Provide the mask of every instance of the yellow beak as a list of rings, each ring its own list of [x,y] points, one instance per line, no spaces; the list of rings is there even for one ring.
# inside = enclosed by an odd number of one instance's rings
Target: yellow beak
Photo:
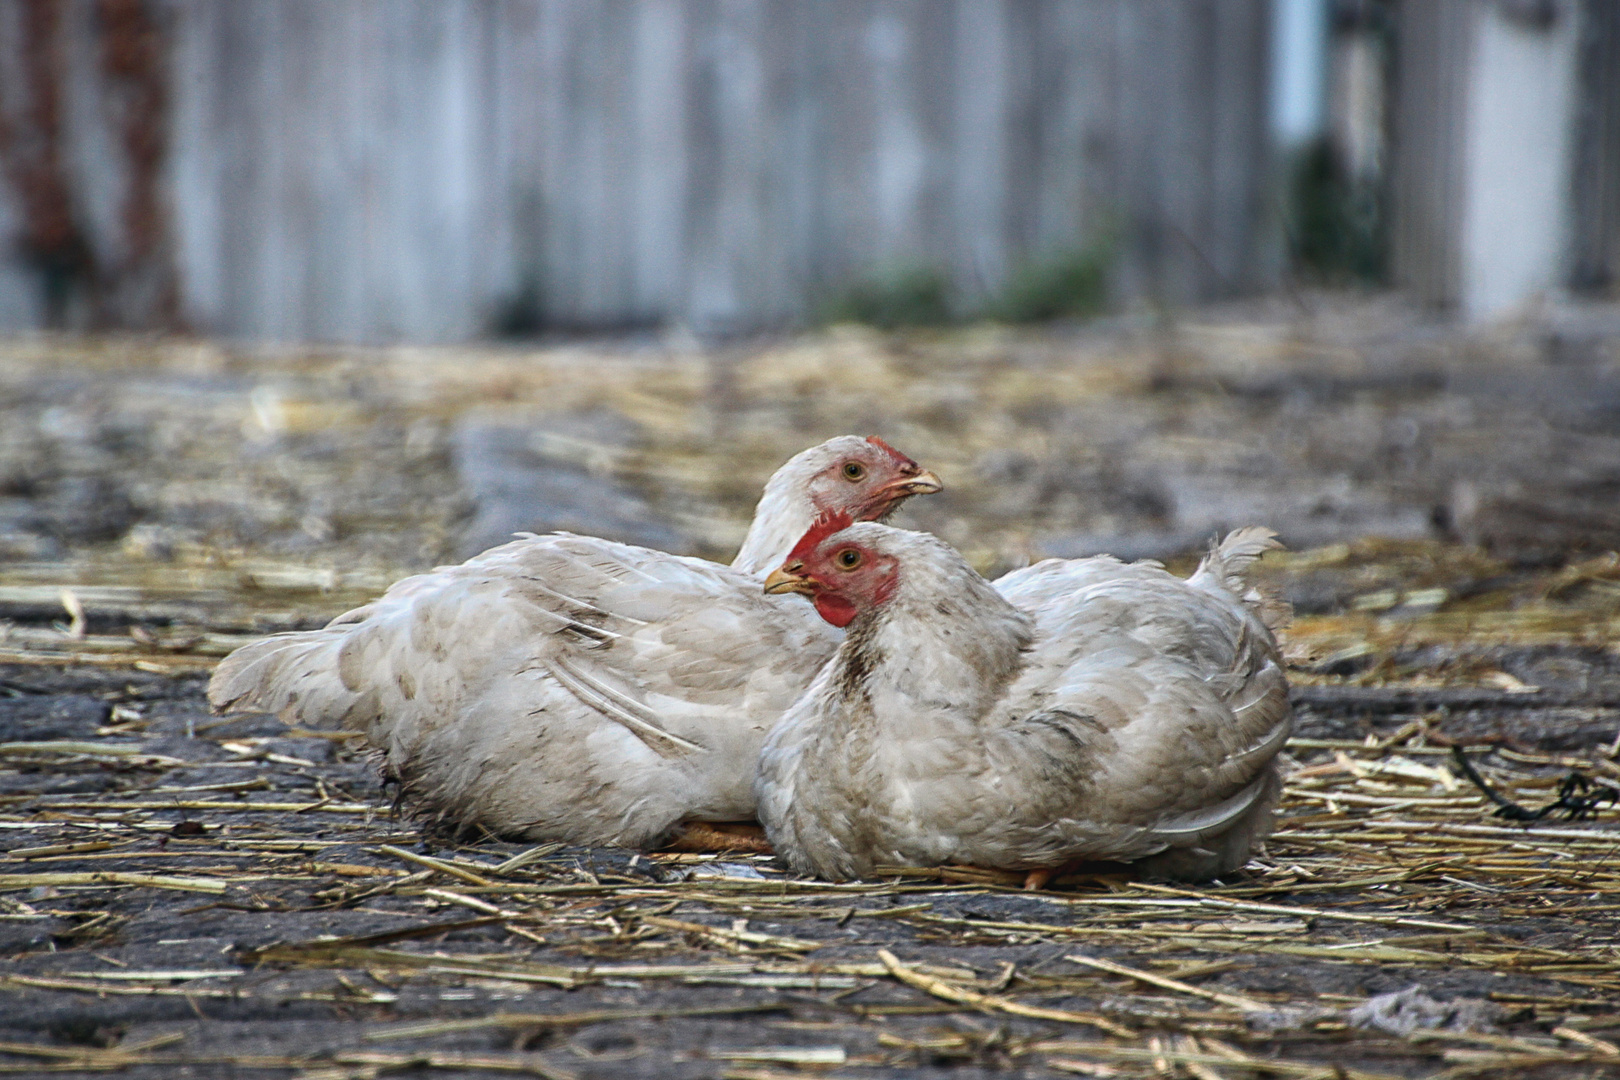
[[[887,486],[886,490],[892,491],[899,495],[915,495],[937,493],[943,489],[943,484],[935,474],[930,471],[924,471],[916,476],[905,478]]]
[[[784,567],[775,570],[764,580],[764,592],[768,594],[780,594],[792,592],[811,594],[816,591],[816,585],[809,579],[790,572]]]

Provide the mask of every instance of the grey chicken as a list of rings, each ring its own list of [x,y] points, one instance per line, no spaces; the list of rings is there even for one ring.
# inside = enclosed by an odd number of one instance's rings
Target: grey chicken
[[[804,592],[826,620],[849,629],[835,656],[765,740],[756,790],[760,818],[776,850],[796,869],[832,879],[869,877],[878,864],[931,865],[954,863],[1031,872],[1030,885],[1077,859],[1135,861],[1149,875],[1199,880],[1242,866],[1269,827],[1279,788],[1275,759],[1292,729],[1288,689],[1273,633],[1287,609],[1258,595],[1247,574],[1255,558],[1277,544],[1268,530],[1249,528],[1230,534],[1185,581],[1150,563],[1123,564],[1109,557],[1044,561],[989,584],[949,545],[929,535],[836,517],[819,521],[766,583],[767,592]]]
[[[375,602],[340,616],[321,630],[277,635],[241,648],[222,661],[208,688],[216,711],[272,711],[291,723],[362,730],[409,801],[446,824],[531,839],[648,847],[668,840],[690,822],[743,820],[753,815],[752,778],[760,741],[836,648],[839,635],[800,601],[763,595],[759,581],[823,510],[880,518],[910,495],[940,490],[937,478],[881,441],[844,435],[794,456],[768,482],[750,530],[732,567],[575,534],[533,535],[492,549],[460,565],[401,580]]]

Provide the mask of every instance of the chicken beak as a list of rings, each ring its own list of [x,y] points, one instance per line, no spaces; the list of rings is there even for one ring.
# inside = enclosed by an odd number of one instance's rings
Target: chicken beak
[[[814,593],[817,587],[813,581],[790,571],[787,566],[774,570],[764,581],[764,592],[768,594],[780,594],[795,592],[808,595]],[[797,564],[793,569],[802,569],[802,564]]]
[[[904,478],[888,486],[888,490],[904,496],[938,493],[943,489],[943,484],[934,473],[925,470],[914,476]]]

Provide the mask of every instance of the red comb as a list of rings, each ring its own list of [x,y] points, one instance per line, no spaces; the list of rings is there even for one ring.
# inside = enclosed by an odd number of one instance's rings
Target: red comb
[[[894,448],[880,437],[874,435],[867,437],[867,441],[890,454],[902,468],[909,467],[916,470],[918,467],[915,461]]]
[[[788,555],[787,561],[802,560],[812,553],[819,544],[832,535],[854,524],[853,516],[844,511],[828,511],[820,514]]]

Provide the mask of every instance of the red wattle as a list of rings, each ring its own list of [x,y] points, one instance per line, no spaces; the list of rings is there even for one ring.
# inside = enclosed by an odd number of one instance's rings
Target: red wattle
[[[845,598],[837,594],[819,591],[814,598],[814,606],[824,620],[837,627],[844,628],[854,619],[857,613],[856,607]]]

